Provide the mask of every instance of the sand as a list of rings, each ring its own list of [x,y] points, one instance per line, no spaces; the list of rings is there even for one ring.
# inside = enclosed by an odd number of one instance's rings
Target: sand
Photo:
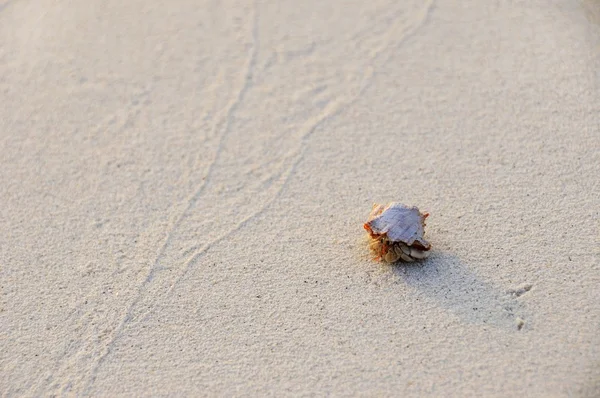
[[[0,0],[0,396],[352,396],[467,396],[600,397],[600,71],[600,4],[597,0],[483,2],[369,0],[365,1],[102,1]],[[427,235],[434,247],[430,260],[414,265],[388,265],[373,261],[365,245],[363,225],[373,202],[401,201],[429,212]]]

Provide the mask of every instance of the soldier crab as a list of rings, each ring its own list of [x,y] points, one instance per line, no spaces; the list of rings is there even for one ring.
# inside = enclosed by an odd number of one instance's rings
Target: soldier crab
[[[370,240],[370,248],[377,256],[377,260],[382,260],[391,263],[400,260],[410,262],[428,257],[431,244],[423,238],[424,232],[425,220],[430,214],[420,212],[417,207],[409,207],[397,202],[392,202],[386,206],[374,204],[368,220],[364,225],[364,229],[368,232]]]

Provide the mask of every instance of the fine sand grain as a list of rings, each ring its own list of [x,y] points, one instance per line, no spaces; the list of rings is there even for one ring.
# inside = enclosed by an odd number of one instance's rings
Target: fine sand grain
[[[597,0],[533,1],[284,1],[0,0],[0,395],[5,396],[246,396],[327,395],[394,396],[599,397],[600,391],[600,4]],[[401,201],[429,212],[426,238],[434,245],[430,259],[417,265],[386,265],[371,260],[361,228],[374,202]]]

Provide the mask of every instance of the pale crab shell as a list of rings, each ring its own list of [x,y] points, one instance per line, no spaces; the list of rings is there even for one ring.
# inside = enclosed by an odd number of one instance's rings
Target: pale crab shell
[[[397,202],[392,202],[386,206],[374,204],[368,220],[364,225],[372,240],[371,249],[377,253],[381,259],[387,262],[394,262],[400,259],[404,261],[412,261],[427,258],[431,245],[424,237],[425,218],[430,214],[420,212],[417,207],[410,207]]]
[[[364,226],[372,237],[376,237],[385,235],[390,242],[402,242],[411,247],[416,242],[425,250],[430,249],[430,243],[423,238],[424,233],[425,219],[429,213],[422,214],[417,207],[409,207],[398,202],[392,202],[386,206],[375,204],[371,212],[368,220]]]

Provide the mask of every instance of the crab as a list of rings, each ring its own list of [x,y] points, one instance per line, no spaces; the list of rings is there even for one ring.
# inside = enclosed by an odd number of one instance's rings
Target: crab
[[[427,258],[430,252],[431,244],[424,237],[425,220],[430,213],[421,213],[417,207],[410,207],[398,202],[393,202],[386,205],[374,204],[364,228],[368,233],[370,241],[369,248],[376,254],[376,259],[390,263],[400,260],[410,262]]]

